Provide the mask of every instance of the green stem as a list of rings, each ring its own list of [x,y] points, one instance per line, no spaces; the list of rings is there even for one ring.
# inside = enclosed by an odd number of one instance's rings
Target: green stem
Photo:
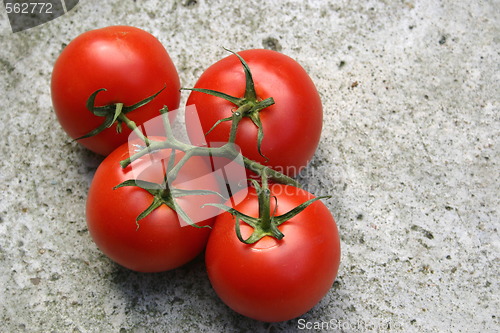
[[[189,150],[185,152],[184,156],[181,159],[172,169],[167,172],[167,178],[170,183],[174,181],[177,177],[180,170],[184,165],[191,157],[195,155],[193,150],[189,148]]]
[[[247,169],[251,170],[258,175],[261,175],[265,171],[270,179],[278,183],[299,187],[301,186],[296,180],[246,157],[242,155],[242,159],[238,158],[240,153],[231,142],[219,147],[200,147],[181,142],[173,138],[168,138],[167,141],[154,141],[150,142],[150,145],[144,148],[120,162],[123,169],[136,160],[144,156],[149,153],[162,149],[174,149],[183,151],[190,156],[182,159],[177,165],[182,164],[176,169],[175,173],[170,173],[169,177],[174,177],[174,179],[182,166],[187,160],[189,158],[193,156],[204,156],[223,157],[237,162]]]
[[[117,119],[122,122],[126,124],[128,128],[132,130],[139,138],[145,142],[146,146],[150,146],[151,142],[147,136],[145,136],[135,122],[129,119],[125,114],[120,112],[120,113]]]
[[[270,211],[270,191],[268,187],[268,178],[266,170],[264,170],[261,176],[262,185],[255,190],[262,193],[258,193],[259,213],[259,218],[261,222],[260,226],[262,231],[267,232],[271,232],[271,227],[272,217]]]
[[[248,104],[245,104],[237,109],[233,114],[231,118],[232,118],[232,120],[230,132],[228,140],[228,143],[234,144],[235,140],[236,140],[236,136],[238,125],[241,120],[244,117],[245,113],[249,108]]]
[[[175,139],[174,136],[170,122],[169,116],[168,113],[168,108],[169,107],[165,106],[160,110],[160,114],[162,118],[163,123],[166,136],[167,139]]]
[[[128,166],[133,162],[146,155],[157,150],[169,148],[168,142],[164,141],[150,141],[150,145],[144,148],[120,162],[120,164],[122,168],[126,168]]]

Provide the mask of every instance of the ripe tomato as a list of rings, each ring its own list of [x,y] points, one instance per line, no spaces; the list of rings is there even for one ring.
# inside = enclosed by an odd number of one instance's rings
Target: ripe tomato
[[[320,201],[315,201],[303,211],[278,227],[285,236],[280,241],[267,235],[250,245],[240,242],[235,233],[235,218],[226,212],[218,216],[208,242],[206,252],[206,265],[209,278],[214,289],[220,298],[231,308],[237,312],[251,318],[268,322],[285,321],[302,315],[316,305],[332,286],[338,270],[340,259],[340,242],[335,221],[326,206]],[[269,188],[272,196],[276,196],[278,205],[274,217],[283,214],[313,197],[310,193],[294,187],[273,183]],[[259,217],[259,208],[256,190],[250,187],[247,197],[234,208],[240,212],[253,217]],[[241,233],[244,239],[248,238],[254,229],[241,221]],[[271,211],[275,210],[274,200],[271,200]]]
[[[137,217],[153,203],[153,195],[145,189],[136,186],[114,187],[129,179],[137,179],[160,184],[164,179],[165,169],[170,156],[171,150],[161,150],[138,159],[125,168],[120,167],[119,161],[130,157],[129,146],[124,144],[107,156],[97,170],[89,190],[86,210],[88,230],[96,244],[104,254],[119,264],[130,269],[143,272],[158,272],[172,269],[187,263],[204,250],[210,232],[210,228],[196,228],[181,220],[176,212],[164,204],[136,223]],[[211,169],[201,157],[192,157],[184,166],[173,183],[176,188],[199,190],[203,189],[214,191],[220,190],[215,177],[211,177]],[[211,226],[218,211],[213,207],[201,207],[202,205],[219,201],[219,195],[191,195],[177,198],[177,202],[192,219],[199,226]],[[182,157],[183,153],[177,152],[175,157],[177,161]],[[152,136],[152,140],[160,139]],[[137,146],[131,144],[132,149]],[[136,143],[142,143],[138,139]]]
[[[65,131],[74,139],[81,137],[98,127],[104,122],[104,118],[96,116],[86,108],[86,103],[91,94],[102,88],[108,89],[99,93],[95,101],[95,106],[102,106],[114,103],[122,103],[126,106],[133,105],[153,95],[165,87],[163,91],[151,102],[127,114],[128,117],[139,125],[152,118],[159,115],[159,110],[166,104],[170,110],[177,109],[180,101],[180,83],[177,71],[165,48],[156,38],[146,31],[131,26],[112,26],[86,32],[77,37],[65,47],[55,63],[52,75],[51,90],[54,109],[58,119]],[[126,141],[131,131],[124,125],[120,134],[116,133],[116,124],[95,136],[78,141],[87,148],[99,154],[106,155]],[[149,135],[164,135],[153,130]]]
[[[243,155],[260,163],[293,177],[299,173],[312,157],[319,142],[323,116],[321,100],[313,82],[304,69],[294,59],[275,51],[261,49],[245,50],[238,53],[247,63],[252,74],[258,101],[272,97],[276,103],[260,111],[260,118],[264,134],[261,147],[264,157],[259,154],[257,147],[257,127],[250,118],[244,118],[239,125],[235,142],[241,149]],[[196,145],[203,141],[203,135],[208,132],[217,121],[229,117],[236,108],[234,104],[224,99],[199,92],[192,91],[187,101],[186,120],[189,137]],[[245,95],[245,76],[242,65],[236,55],[230,55],[209,67],[201,76],[194,87],[215,90],[239,98]],[[215,146],[219,143],[228,141],[231,123],[227,120],[214,128],[206,137],[207,144]],[[197,121],[201,123],[203,134],[198,130]]]

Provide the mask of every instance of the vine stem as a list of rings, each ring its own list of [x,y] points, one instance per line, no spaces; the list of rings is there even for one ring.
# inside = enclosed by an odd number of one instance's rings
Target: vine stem
[[[243,112],[248,106],[244,105],[239,108],[233,113],[231,130],[228,142],[220,147],[202,147],[196,146],[182,142],[176,139],[173,133],[168,114],[168,109],[165,107],[160,110],[165,129],[166,137],[166,141],[151,141],[145,137],[134,122],[129,120],[124,122],[135,132],[141,132],[139,137],[145,141],[147,147],[145,147],[126,159],[119,162],[124,169],[134,161],[152,152],[163,149],[173,149],[185,152],[185,154],[177,164],[172,169],[168,171],[168,177],[171,181],[176,178],[180,170],[189,159],[193,156],[202,156],[223,157],[237,162],[245,168],[254,172],[259,176],[266,172],[269,178],[279,183],[300,187],[300,185],[296,180],[246,157],[242,155],[234,143],[235,138],[238,125],[243,116]]]
[[[127,117],[124,113],[120,113],[118,117],[118,120],[126,124],[128,128],[132,130],[139,138],[145,142],[146,146],[150,146],[151,142],[147,136],[145,136],[136,123]]]
[[[271,227],[272,217],[270,213],[270,199],[269,197],[270,191],[268,187],[268,179],[267,172],[265,169],[261,176],[261,180],[262,184],[260,190],[256,185],[256,190],[261,191],[266,191],[266,193],[262,193],[258,195],[259,209],[259,217],[262,222],[260,226],[264,231],[270,231]]]

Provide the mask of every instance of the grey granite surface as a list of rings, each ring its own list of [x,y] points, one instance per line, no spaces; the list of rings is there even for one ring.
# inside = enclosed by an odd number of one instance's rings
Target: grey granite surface
[[[0,11],[0,332],[163,332],[304,331],[311,327],[347,332],[498,332],[500,311],[499,169],[500,101],[500,2],[496,0],[473,1],[388,0],[294,1],[181,1],[83,0],[67,14],[27,31],[12,33],[3,6]],[[227,55],[222,46],[236,51],[251,48],[274,48],[301,62],[316,84],[324,104],[324,130],[318,151],[300,180],[305,188],[318,195],[331,194],[325,202],[337,220],[342,242],[342,260],[338,278],[328,295],[312,310],[296,320],[273,324],[259,323],[235,314],[218,299],[207,280],[202,257],[175,271],[156,274],[138,274],[115,265],[96,248],[87,231],[84,212],[87,189],[101,158],[70,141],[58,124],[51,104],[49,84],[52,66],[65,44],[85,30],[116,24],[134,25],[153,33],[166,46],[179,71],[182,85],[189,88],[208,65]]]

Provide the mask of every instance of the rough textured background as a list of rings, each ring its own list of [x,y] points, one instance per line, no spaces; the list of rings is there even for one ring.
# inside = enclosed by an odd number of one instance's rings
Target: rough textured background
[[[495,0],[465,2],[446,0],[399,1],[373,0],[309,1],[242,1],[240,6],[221,1],[187,0],[178,1],[84,0],[71,12],[41,26],[14,34],[10,32],[5,10],[0,9],[0,135],[0,331],[45,332],[290,331],[302,329],[301,323],[323,323],[323,328],[342,331],[469,332],[491,332],[499,330],[499,187],[500,3]],[[343,248],[339,277],[328,295],[311,311],[298,320],[275,324],[260,323],[238,316],[219,301],[206,278],[203,257],[173,272],[146,275],[130,272],[112,263],[98,251],[87,233],[84,212],[86,193],[100,158],[69,141],[57,122],[51,106],[49,83],[52,65],[65,44],[85,30],[115,24],[130,24],[148,30],[163,42],[178,68],[183,86],[192,86],[204,69],[228,53],[221,49],[274,48],[296,59],[308,70],[323,98],[325,114],[324,130],[320,147],[300,182],[313,193],[333,195],[326,203],[338,222]]]

